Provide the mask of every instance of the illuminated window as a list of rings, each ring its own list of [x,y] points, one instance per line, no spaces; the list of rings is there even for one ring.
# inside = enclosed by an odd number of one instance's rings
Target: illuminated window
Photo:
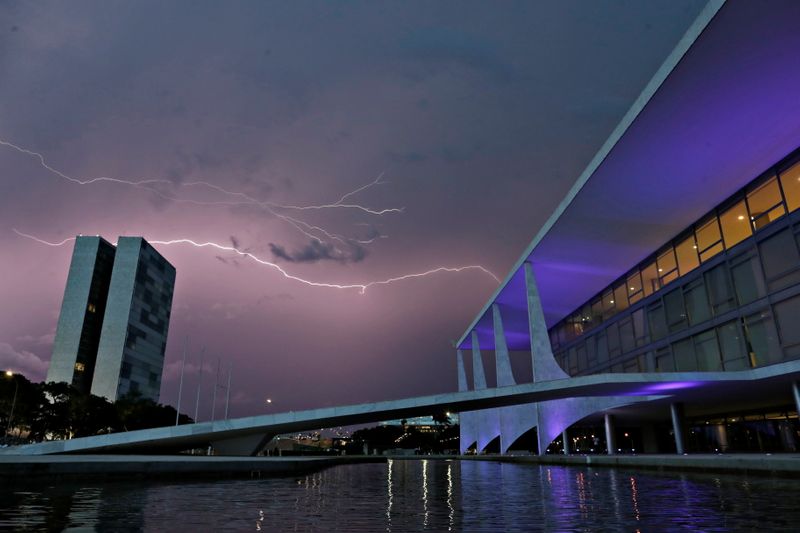
[[[75,370],[81,372],[83,372],[85,369],[85,365],[82,363],[79,362],[75,363]]]
[[[632,304],[642,298],[642,281],[640,273],[637,271],[631,275],[627,278],[628,298],[630,303]]]
[[[789,211],[793,211],[799,207],[800,207],[800,161],[788,169],[780,174],[780,180],[787,206]]]
[[[96,308],[95,304],[91,303],[89,303],[87,308],[89,312],[94,313],[96,312]]]
[[[659,255],[657,259],[657,263],[658,275],[662,286],[678,278],[677,263],[673,248],[670,247]]]
[[[696,238],[700,259],[703,263],[723,250],[722,238],[718,221],[715,217],[699,225],[696,231]]]
[[[656,264],[653,262],[642,269],[642,274],[644,291],[644,295],[648,296],[658,290],[659,290],[660,286]]]
[[[751,221],[754,229],[757,230],[767,225],[785,214],[785,209],[782,202],[781,194],[777,179],[774,177],[769,180],[747,195],[747,203],[749,208]]]
[[[699,266],[699,258],[693,234],[691,236],[679,243],[675,248],[680,275],[684,275]]]
[[[623,282],[614,288],[613,297],[614,295],[614,304],[618,311],[622,311],[628,307],[628,300],[626,284]]]
[[[748,215],[744,201],[741,201],[722,214],[720,217],[720,223],[726,248],[730,248],[751,235],[752,231],[748,219]]]

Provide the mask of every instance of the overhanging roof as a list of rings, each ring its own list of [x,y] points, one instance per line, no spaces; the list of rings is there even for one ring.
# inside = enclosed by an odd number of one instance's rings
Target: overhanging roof
[[[800,2],[785,0],[750,2],[746,0],[710,1],[567,195],[458,342],[458,348],[471,348],[470,331],[477,330],[482,348],[493,349],[491,304],[501,304],[509,349],[530,349],[522,263],[532,262],[548,326],[556,323],[730,195],[800,145],[800,32],[796,31],[800,15]]]

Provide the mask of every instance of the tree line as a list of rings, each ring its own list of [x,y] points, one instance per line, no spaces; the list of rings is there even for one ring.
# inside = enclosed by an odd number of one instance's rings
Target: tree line
[[[65,439],[141,429],[175,425],[176,410],[171,406],[163,405],[134,393],[121,398],[113,403],[105,398],[81,392],[70,384],[53,382],[33,383],[21,374],[0,378],[0,423],[4,433],[3,443],[10,444]],[[179,423],[185,424],[194,422],[189,416],[181,413]]]

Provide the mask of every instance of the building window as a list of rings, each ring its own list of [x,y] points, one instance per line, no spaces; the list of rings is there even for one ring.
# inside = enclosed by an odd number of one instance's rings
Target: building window
[[[703,371],[718,371],[722,370],[722,362],[715,332],[713,329],[694,336],[693,338],[698,370]]]
[[[95,313],[96,311],[96,305],[93,303],[89,303],[87,307],[87,310],[91,313]]]
[[[677,264],[674,249],[671,247],[658,256],[657,262],[658,274],[661,287],[672,281],[678,277]]]
[[[690,324],[695,325],[711,318],[711,312],[705,287],[704,280],[701,278],[690,283],[684,287],[684,296],[687,314]]]
[[[642,279],[640,274],[638,270],[630,275],[627,280],[628,288],[628,298],[631,305],[642,298]]]
[[[735,290],[739,305],[743,305],[756,300],[766,295],[766,288],[763,278],[758,260],[757,255],[751,252],[744,256],[740,256],[731,261],[731,273]]]
[[[712,309],[716,316],[727,311],[734,309],[735,303],[725,263],[717,266],[705,273],[705,280]]]
[[[674,356],[676,371],[691,371],[698,370],[694,352],[693,341],[690,337],[682,341],[672,344],[672,349]]]
[[[799,207],[800,207],[800,161],[788,169],[780,174],[780,180],[784,195],[789,211],[793,211]]]
[[[774,306],[774,312],[780,333],[781,343],[789,356],[794,358],[800,355],[800,295],[795,297],[782,301]]]
[[[686,328],[688,324],[681,289],[678,288],[665,295],[663,301],[667,319],[669,332],[672,333]]]
[[[723,250],[722,238],[719,225],[718,219],[714,217],[709,220],[699,225],[696,231],[696,238],[700,259],[703,263]]]
[[[661,302],[659,301],[647,307],[647,312],[650,334],[653,341],[663,338],[667,333],[667,329],[664,308]]]
[[[760,243],[759,247],[767,280],[772,281],[794,269],[800,264],[800,257],[790,227],[779,232]],[[773,290],[780,287],[769,287]]]
[[[782,355],[775,331],[775,325],[768,312],[762,312],[745,318],[745,336],[750,362],[752,367],[763,366],[778,362],[782,359]]]
[[[741,201],[723,213],[720,217],[720,221],[725,247],[730,248],[748,237],[752,234],[751,227],[748,217],[748,213],[744,201]]]
[[[675,362],[669,348],[663,348],[656,351],[655,358],[656,372],[675,372]]]
[[[615,307],[618,312],[623,310],[628,307],[628,298],[625,283],[621,283],[615,287],[613,292],[614,302]]]
[[[754,230],[758,230],[781,217],[785,214],[785,209],[783,206],[781,194],[777,179],[773,177],[752,191],[747,196],[747,202],[749,209],[751,222]]]
[[[84,363],[78,362],[76,362],[75,365],[75,370],[79,372],[83,372],[85,371],[85,367]]]
[[[744,344],[739,321],[737,320],[726,323],[716,329],[725,370],[741,370],[750,368],[749,360],[744,349]]]
[[[693,270],[699,266],[699,258],[697,250],[698,246],[695,242],[693,234],[691,236],[679,243],[675,249],[678,263],[679,273],[682,276]]]
[[[644,295],[648,296],[659,290],[661,286],[655,261],[642,270],[642,274],[644,290]]]

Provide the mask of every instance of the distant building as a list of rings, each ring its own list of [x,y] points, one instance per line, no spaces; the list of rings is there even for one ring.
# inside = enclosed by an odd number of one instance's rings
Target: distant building
[[[138,392],[144,397],[158,402],[176,270],[141,237],[120,237],[116,248],[100,237],[77,237],[75,245],[54,344],[53,354],[47,376],[48,381],[67,382],[82,391],[105,397],[112,401],[131,392]]]

